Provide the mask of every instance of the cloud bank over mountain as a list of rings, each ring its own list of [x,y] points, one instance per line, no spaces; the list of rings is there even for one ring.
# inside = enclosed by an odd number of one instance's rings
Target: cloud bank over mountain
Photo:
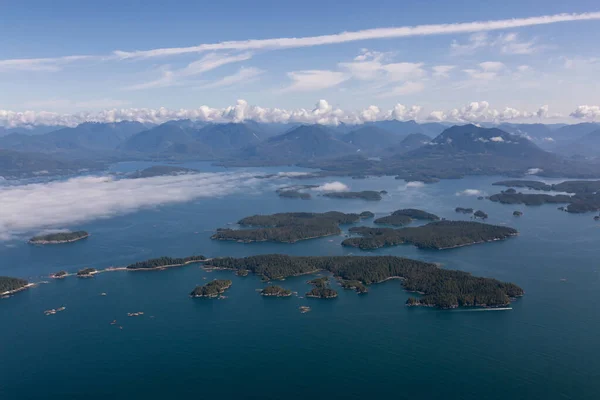
[[[170,120],[179,120],[186,119],[218,123],[253,121],[260,123],[294,123],[336,125],[341,123],[354,124],[386,120],[411,120],[449,122],[483,122],[528,121],[538,122],[544,119],[553,119],[561,116],[557,114],[550,114],[546,104],[534,111],[520,110],[510,107],[495,109],[487,101],[473,102],[465,106],[444,111],[434,111],[425,116],[422,107],[417,105],[408,106],[397,103],[393,108],[385,110],[373,105],[359,111],[349,111],[334,107],[325,100],[319,100],[314,108],[287,109],[262,107],[248,104],[246,100],[238,100],[235,105],[222,108],[203,106],[195,109],[139,108],[129,108],[113,109],[95,112],[84,112],[69,114],[46,112],[0,110],[0,127],[13,127],[47,125],[52,126],[68,126],[72,127],[85,122],[112,123],[127,121],[134,121],[142,123],[160,124]],[[578,107],[570,115],[573,119],[594,120],[600,119],[600,106],[590,106],[584,105]]]

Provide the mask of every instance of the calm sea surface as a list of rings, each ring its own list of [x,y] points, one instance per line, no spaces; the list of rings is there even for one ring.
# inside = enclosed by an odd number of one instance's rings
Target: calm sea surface
[[[168,205],[66,227],[90,231],[90,239],[58,246],[33,246],[25,243],[27,236],[0,243],[0,275],[23,277],[35,282],[50,281],[0,302],[0,399],[167,399],[183,398],[258,399],[600,399],[600,249],[600,224],[589,215],[572,215],[557,211],[554,205],[534,207],[500,205],[472,196],[460,196],[456,193],[471,188],[490,195],[502,189],[491,185],[498,177],[474,177],[415,188],[388,177],[359,180],[330,178],[315,180],[266,179],[249,192]],[[263,298],[255,291],[265,286],[256,276],[236,277],[230,272],[207,272],[195,265],[162,271],[102,273],[91,279],[48,280],[48,274],[63,269],[73,272],[85,267],[106,268],[164,255],[242,256],[267,253],[284,253],[298,255],[390,254],[443,263],[444,267],[518,283],[527,293],[507,311],[436,310],[404,307],[408,295],[397,280],[373,286],[367,296],[340,290],[338,299]],[[509,225],[519,230],[520,236],[505,241],[443,251],[423,251],[407,245],[367,252],[340,247],[343,235],[289,244],[211,242],[211,232],[252,214],[294,211],[374,211],[378,217],[404,207],[421,208],[450,219],[468,219],[453,210],[458,206],[480,209],[490,214],[489,223]],[[319,184],[339,180],[355,190],[386,190],[390,193],[380,202],[329,199],[315,195],[308,201],[279,198],[273,190],[285,184]],[[234,280],[224,300],[191,299],[187,295],[195,286],[218,277]],[[281,285],[303,294],[310,289],[305,276],[285,280]],[[123,172],[145,167],[147,163],[117,164],[113,170]],[[257,174],[300,170],[299,168],[253,169]],[[226,171],[203,163],[189,163],[206,172]],[[47,317],[43,310],[64,306],[67,310]],[[312,312],[299,314],[300,305],[310,305]],[[127,317],[128,312],[144,311],[143,317]],[[511,216],[516,209],[525,211],[521,219]]]

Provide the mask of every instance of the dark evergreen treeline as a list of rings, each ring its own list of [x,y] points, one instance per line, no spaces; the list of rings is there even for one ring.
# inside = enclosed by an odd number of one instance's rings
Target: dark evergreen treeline
[[[202,286],[197,286],[190,294],[190,296],[195,297],[216,297],[222,293],[229,288],[232,284],[232,280],[214,280]]]
[[[459,213],[468,214],[473,214],[474,211],[473,208],[469,208],[457,207],[455,208],[455,212]]]
[[[373,218],[375,216],[374,213],[373,213],[369,211],[363,211],[365,212],[361,212],[359,215],[360,218],[363,219]]]
[[[165,256],[157,258],[141,261],[131,264],[126,267],[128,269],[149,269],[158,268],[166,266],[172,266],[181,265],[192,262],[201,261],[205,260],[207,258],[199,254],[194,256],[192,256],[181,258],[174,258]]]
[[[396,226],[403,226],[408,224],[412,222],[412,218],[408,216],[404,215],[390,215],[388,216],[387,216],[375,219],[374,222],[376,224],[380,224]]]
[[[525,187],[537,190],[551,191],[559,191],[563,192],[574,193],[572,196],[561,194],[555,195],[532,193],[518,193],[513,189],[509,189],[498,194],[491,196],[490,200],[506,204],[524,204],[530,206],[534,206],[549,203],[553,204],[560,203],[569,203],[565,209],[569,213],[582,213],[596,211],[600,210],[600,181],[565,181],[561,183],[551,185],[536,181],[517,181],[501,181],[493,184],[496,185],[515,187]]]
[[[429,220],[433,221],[440,220],[440,217],[434,214],[426,212],[422,210],[416,209],[403,209],[395,211],[390,215],[395,216],[404,216],[408,217],[412,219],[421,220]]]
[[[368,291],[367,287],[360,281],[356,280],[341,280],[341,285],[343,289],[354,290],[358,293],[360,294],[367,293]]]
[[[437,249],[442,249],[507,238],[517,234],[516,229],[470,221],[436,221],[423,226],[397,229],[387,228],[355,227],[350,229],[350,232],[363,236],[350,238],[343,241],[342,245],[346,246],[357,247],[364,250],[397,245],[407,243],[412,244],[420,248]]]
[[[474,212],[473,215],[475,218],[486,219],[488,218],[488,214],[480,210],[478,210]]]
[[[72,241],[82,239],[90,235],[85,231],[76,231],[74,232],[62,232],[54,233],[43,235],[35,236],[30,239],[30,242],[34,243],[35,242],[57,242]]]
[[[17,290],[27,285],[28,281],[23,279],[3,276],[0,276],[0,293],[3,293],[9,291]]]
[[[88,267],[78,271],[77,274],[77,276],[89,276],[93,273],[97,271],[95,268]]]
[[[382,193],[375,191],[361,191],[359,192],[336,192],[326,193],[322,196],[333,198],[342,199],[359,199],[371,201],[378,201],[382,199]]]
[[[329,287],[329,277],[319,277],[321,278],[315,278],[306,282],[314,286],[310,291],[305,294],[306,297],[321,298],[328,299],[337,297],[338,295],[337,291],[334,290]]]
[[[393,277],[400,277],[405,289],[424,294],[418,300],[419,304],[448,308],[460,306],[503,306],[508,304],[512,298],[523,295],[523,290],[515,284],[501,282],[495,279],[474,277],[466,272],[442,269],[434,264],[405,258],[389,256],[350,256],[296,257],[278,254],[273,254],[236,258],[217,258],[210,262],[216,267],[234,269],[246,269],[266,279],[281,278],[319,270],[323,270],[331,272],[343,281],[357,281],[365,285],[380,282]]]
[[[283,287],[273,285],[272,286],[268,286],[264,288],[261,292],[261,295],[265,296],[284,297],[288,297],[292,294],[291,290],[282,288]]]
[[[298,191],[299,190],[282,190],[277,192],[280,197],[286,198],[290,198],[307,200],[311,199],[311,194]]]
[[[245,242],[268,241],[291,243],[301,240],[318,237],[334,235],[341,233],[339,225],[357,222],[361,219],[358,214],[347,214],[333,211],[324,213],[309,213],[303,212],[283,213],[268,215],[257,215],[244,218],[237,223],[243,226],[248,226],[254,228],[237,230],[229,229],[220,229],[210,238],[218,240],[232,240]]]

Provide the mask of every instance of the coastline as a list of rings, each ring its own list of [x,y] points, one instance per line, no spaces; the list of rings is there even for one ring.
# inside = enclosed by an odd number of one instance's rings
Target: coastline
[[[85,234],[87,235],[81,237],[67,240],[61,240],[55,241],[49,240],[51,241],[45,240],[35,240],[35,241],[31,239],[27,241],[29,244],[40,245],[57,244],[70,243],[74,242],[88,238],[91,234]]]
[[[0,298],[3,298],[8,297],[14,294],[28,289],[32,287],[36,286],[36,283],[29,283],[25,285],[24,286],[17,289],[6,291],[2,293],[0,293]]]

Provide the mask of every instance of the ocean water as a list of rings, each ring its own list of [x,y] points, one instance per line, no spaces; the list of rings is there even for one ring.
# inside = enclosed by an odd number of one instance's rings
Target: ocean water
[[[314,180],[264,179],[255,190],[167,205],[66,227],[90,231],[90,239],[58,246],[33,246],[25,243],[26,235],[0,243],[0,275],[24,277],[36,282],[50,281],[0,301],[0,399],[158,399],[187,397],[233,399],[295,399],[318,398],[371,399],[600,399],[600,275],[599,254],[600,224],[589,215],[572,215],[557,211],[554,205],[535,207],[501,205],[459,193],[469,188],[490,195],[502,189],[490,185],[501,177],[472,177],[416,187],[387,177],[359,180],[330,178]],[[48,280],[48,274],[63,269],[74,272],[86,266],[105,268],[164,255],[242,256],[265,253],[283,253],[301,255],[390,254],[443,263],[444,268],[458,269],[519,284],[527,293],[506,311],[441,310],[404,307],[408,295],[397,280],[372,286],[366,296],[339,289],[335,300],[304,299],[307,277],[289,278],[280,284],[300,294],[289,298],[264,298],[255,291],[265,286],[256,276],[238,277],[227,271],[204,272],[197,264],[163,271],[102,273],[91,279]],[[515,227],[521,234],[509,240],[443,251],[425,251],[406,245],[369,252],[340,247],[344,235],[288,244],[259,243],[245,244],[209,240],[212,231],[252,214],[292,211],[374,211],[378,217],[404,207],[421,208],[452,220],[469,218],[453,211],[456,206],[480,208],[491,216],[487,222]],[[339,180],[354,190],[386,190],[390,193],[380,202],[329,199],[314,195],[312,200],[280,199],[273,190],[287,184],[320,184]],[[234,280],[224,300],[191,299],[188,294],[195,286],[218,277]],[[124,172],[147,166],[143,163],[117,164],[112,170]],[[208,172],[231,171],[204,163],[186,165]],[[300,170],[296,168],[249,169],[257,174]],[[64,306],[67,310],[47,317],[43,310]],[[313,311],[302,315],[297,309],[307,304]],[[128,312],[144,311],[143,317],[127,317]],[[525,213],[518,219],[511,215],[517,208]]]

